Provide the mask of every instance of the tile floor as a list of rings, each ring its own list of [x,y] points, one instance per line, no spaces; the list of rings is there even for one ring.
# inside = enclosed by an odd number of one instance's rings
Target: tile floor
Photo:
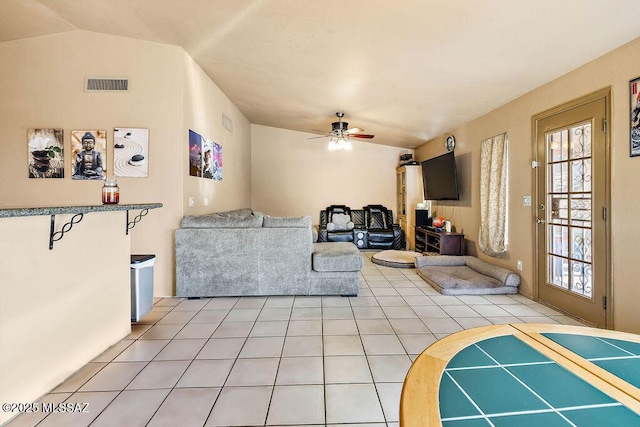
[[[189,300],[174,298],[157,299],[153,311],[140,322],[132,325],[132,334],[99,356],[41,400],[45,402],[89,402],[88,413],[25,414],[11,421],[7,426],[173,426],[339,426],[397,426],[400,394],[405,375],[415,357],[431,343],[453,332],[484,325],[508,323],[546,323],[581,324],[574,320],[522,296],[443,296],[431,288],[411,269],[397,269],[371,264],[370,257],[374,252],[362,252],[366,262],[361,274],[359,297],[254,297]]]

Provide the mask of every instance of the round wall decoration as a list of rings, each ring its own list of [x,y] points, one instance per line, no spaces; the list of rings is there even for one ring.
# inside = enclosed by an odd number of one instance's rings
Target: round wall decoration
[[[450,152],[454,150],[455,144],[455,139],[453,135],[450,135],[446,137],[445,142],[445,147],[448,152]]]

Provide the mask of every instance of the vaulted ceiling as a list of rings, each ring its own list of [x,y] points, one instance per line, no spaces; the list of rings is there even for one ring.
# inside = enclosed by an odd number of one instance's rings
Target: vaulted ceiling
[[[461,125],[640,36],[640,27],[637,23],[638,0],[205,0],[2,0],[0,18],[0,42],[77,30],[85,30],[182,46],[252,123],[301,131],[330,130],[337,111],[345,111],[345,121],[377,136],[368,142],[412,148]]]

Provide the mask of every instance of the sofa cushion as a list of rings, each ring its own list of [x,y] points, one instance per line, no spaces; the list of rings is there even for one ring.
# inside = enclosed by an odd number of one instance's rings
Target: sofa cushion
[[[504,286],[510,286],[517,287],[520,283],[520,276],[516,273],[504,268],[494,265],[472,256],[466,256],[465,259],[467,266],[484,275],[494,278],[504,284]]]
[[[263,224],[263,218],[261,215],[244,217],[235,215],[229,216],[214,214],[212,215],[184,216],[181,222],[181,228],[260,228]]]
[[[363,264],[362,256],[357,248],[353,243],[347,242],[325,242],[321,243],[313,243],[312,267],[314,271],[323,272],[337,272],[358,271],[362,268]]]
[[[351,220],[350,215],[344,214],[333,214],[333,218],[332,222],[329,222],[326,227],[328,231],[342,231],[351,230],[354,228],[354,224]]]
[[[267,215],[264,218],[263,226],[266,228],[311,228],[312,222],[310,216],[292,216],[276,217]]]

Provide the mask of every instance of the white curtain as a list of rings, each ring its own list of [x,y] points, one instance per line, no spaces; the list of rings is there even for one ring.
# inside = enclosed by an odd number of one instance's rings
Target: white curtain
[[[497,257],[506,251],[507,201],[507,133],[499,135],[483,140],[481,144],[481,170],[480,193],[481,218],[478,243],[482,252],[493,257]]]

